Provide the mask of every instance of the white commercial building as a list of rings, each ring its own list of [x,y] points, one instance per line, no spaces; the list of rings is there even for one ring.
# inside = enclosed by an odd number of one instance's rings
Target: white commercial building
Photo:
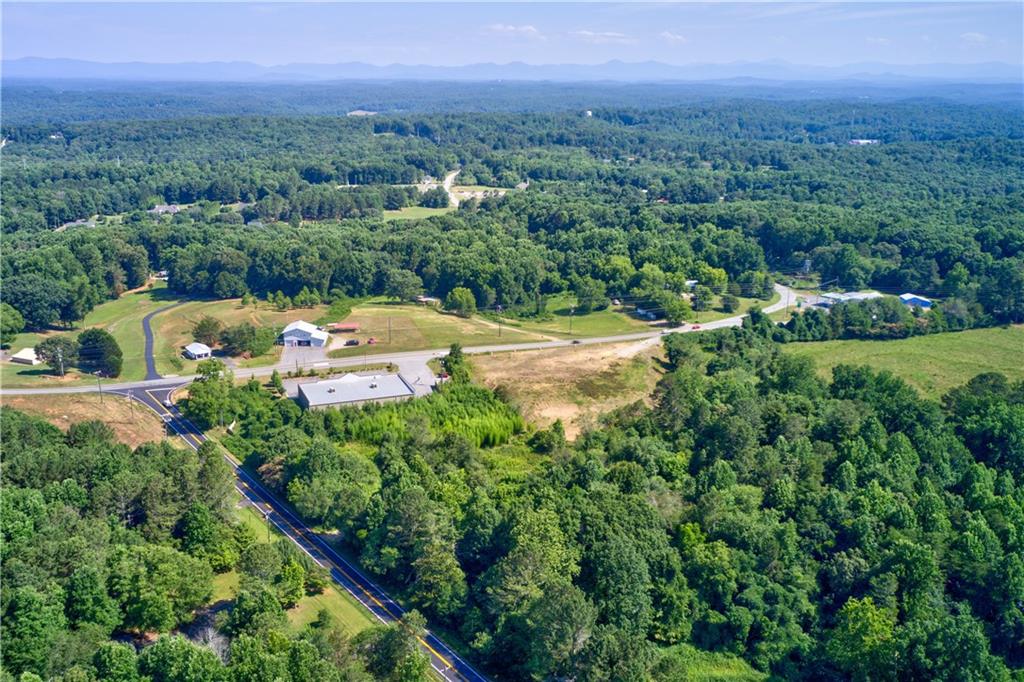
[[[280,336],[281,343],[285,346],[316,347],[325,347],[329,341],[329,333],[313,324],[301,320],[290,323],[285,327]]]
[[[822,295],[822,305],[829,307],[838,303],[868,300],[882,298],[882,294],[876,291],[862,291],[862,292],[828,293]]]
[[[306,409],[320,409],[345,405],[356,405],[368,402],[392,402],[412,398],[415,394],[414,388],[399,374],[359,375],[350,373],[338,378],[298,385],[298,403]]]

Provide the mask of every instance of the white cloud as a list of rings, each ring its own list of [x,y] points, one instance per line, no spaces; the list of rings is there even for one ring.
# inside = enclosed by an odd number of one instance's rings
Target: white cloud
[[[685,43],[689,41],[685,36],[666,30],[659,33],[659,37],[669,42],[678,43]]]
[[[530,39],[539,39],[543,40],[544,36],[539,29],[532,25],[517,25],[497,23],[486,26],[485,29],[488,33],[497,34]]]
[[[607,31],[605,32],[598,32],[587,30],[580,30],[576,31],[572,31],[570,35],[592,44],[631,44],[636,42],[634,38],[623,33]]]
[[[887,45],[891,43],[891,40],[884,37],[872,36],[866,38],[866,42],[870,44],[877,45]]]
[[[964,42],[975,45],[981,45],[988,42],[989,38],[986,34],[978,32],[966,32],[960,35],[960,37]]]

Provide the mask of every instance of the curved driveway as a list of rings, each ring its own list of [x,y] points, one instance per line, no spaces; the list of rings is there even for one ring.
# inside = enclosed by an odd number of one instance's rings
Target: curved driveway
[[[146,315],[142,320],[142,324],[145,342],[146,381],[152,381],[161,379],[163,377],[157,372],[154,353],[154,339],[151,327],[151,319],[156,315],[178,306],[182,305],[185,301],[181,301],[158,309]]]

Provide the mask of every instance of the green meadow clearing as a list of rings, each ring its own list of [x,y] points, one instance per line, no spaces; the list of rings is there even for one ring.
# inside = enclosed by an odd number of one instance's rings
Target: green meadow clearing
[[[821,376],[830,377],[832,368],[840,364],[868,365],[877,370],[888,370],[907,381],[924,395],[933,398],[939,398],[951,388],[963,384],[979,373],[994,371],[1003,373],[1013,380],[1024,380],[1024,324],[1015,326],[979,329],[884,341],[864,340],[846,340],[788,344],[783,347],[785,352],[814,359]]]
[[[396,210],[386,210],[383,212],[385,221],[423,219],[448,213],[454,211],[455,207],[437,208],[433,208],[417,206],[410,206]]]

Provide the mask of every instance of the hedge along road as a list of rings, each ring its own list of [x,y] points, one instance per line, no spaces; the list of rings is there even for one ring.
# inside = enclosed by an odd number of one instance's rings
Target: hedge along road
[[[479,354],[535,350],[581,345],[600,344],[655,339],[667,333],[688,333],[740,326],[746,315],[738,315],[696,325],[691,323],[668,329],[607,336],[470,347],[463,348],[463,352],[469,354]],[[449,348],[442,348],[372,355],[373,364],[396,364],[399,368],[406,367],[415,368],[426,364],[429,360],[444,357]],[[158,387],[172,381],[180,385],[193,381],[197,375],[139,381],[104,384],[103,390],[115,391]],[[97,387],[92,385],[38,388],[0,389],[0,395],[23,395],[97,392]],[[775,284],[775,291],[780,294],[779,301],[761,310],[767,314],[782,310],[797,301],[797,294],[783,285]],[[330,359],[314,363],[317,369],[356,367],[366,364],[363,356],[353,356],[348,358]],[[294,363],[280,363],[273,365],[245,370],[239,374],[243,376],[261,377],[271,375],[275,370],[283,373],[295,369]],[[151,359],[151,346],[147,335],[147,366]]]

